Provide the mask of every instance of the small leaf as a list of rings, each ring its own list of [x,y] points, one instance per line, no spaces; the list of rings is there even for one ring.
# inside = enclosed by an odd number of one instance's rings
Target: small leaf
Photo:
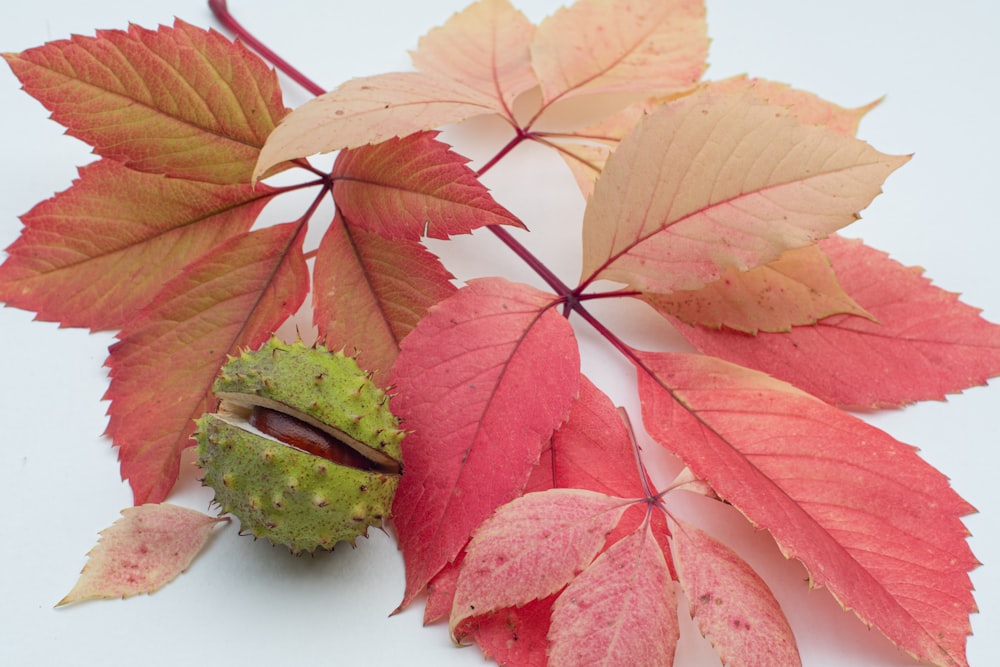
[[[723,664],[732,667],[754,667],[760,665],[780,665],[784,667],[798,667],[801,663],[794,636],[786,618],[769,588],[747,563],[730,549],[694,526],[676,520],[671,522],[673,552],[679,580],[687,598],[691,615],[696,621],[702,633],[715,647]]]
[[[810,325],[827,316],[844,313],[871,318],[869,314],[849,296],[839,283],[827,257],[817,245],[787,251],[774,261],[743,272],[732,269],[725,270],[719,279],[698,290],[680,290],[667,294],[644,293],[639,297],[661,313],[672,315],[685,322],[713,328],[726,327],[751,334],[762,332],[787,332],[794,326]]]
[[[209,388],[227,356],[242,347],[257,347],[301,304],[308,290],[308,272],[301,250],[301,235],[298,223],[285,223],[237,236],[187,267],[181,275],[166,284],[150,305],[118,334],[118,341],[110,349],[108,361],[111,379],[105,398],[110,399],[108,433],[119,448],[122,476],[130,481],[136,504],[165,500],[178,476],[181,452],[193,444],[189,438],[196,419],[215,404]]]
[[[387,377],[398,354],[400,342],[421,320],[431,306],[453,294],[457,289],[449,282],[452,277],[437,258],[418,242],[403,239],[389,240],[377,234],[345,224],[338,214],[325,232],[317,253],[313,276],[314,320],[322,337],[329,346],[355,352],[360,366],[374,372],[378,382]]]
[[[587,567],[603,547],[607,538],[630,504],[627,500],[594,492],[574,489],[554,489],[522,496],[497,509],[493,516],[478,527],[468,545],[458,581],[450,618],[450,628],[452,632],[464,619],[543,598],[561,589],[580,571]]]
[[[433,29],[420,39],[417,50],[411,54],[413,63],[419,70],[451,79],[483,94],[495,98],[494,111],[513,120],[512,104],[516,97],[539,84],[531,64],[530,46],[535,30],[535,26],[506,0],[480,0],[450,18],[443,26]]]
[[[68,133],[92,145],[97,153],[136,170],[216,183],[248,182],[261,146],[286,112],[275,73],[240,43],[233,43],[215,31],[206,31],[179,20],[172,26],[153,31],[132,25],[127,32],[115,30],[98,31],[96,38],[77,36],[4,57],[27,91],[53,112],[51,117],[68,128]]]
[[[274,192],[263,185],[253,190],[248,184],[222,185],[171,178],[131,170],[107,158],[80,169],[80,177],[70,189],[34,207],[23,219],[26,228],[8,249],[9,257],[0,269],[0,299],[12,306],[37,311],[40,319],[99,330],[120,328],[153,298],[157,291],[187,264],[229,238],[248,231]]]
[[[549,660],[551,667],[576,667],[580,665],[626,665],[638,667],[661,667],[672,663],[679,634],[675,592],[664,556],[647,523],[604,552],[566,588],[556,600],[551,617]]]
[[[467,159],[451,151],[448,145],[436,140],[437,132],[419,132],[400,139],[390,139],[378,144],[342,151],[338,156],[332,173],[334,198],[343,215],[353,226],[391,238],[418,240],[421,236],[443,239],[491,224],[523,225],[515,216],[498,204],[466,165]]]
[[[623,282],[645,293],[697,289],[718,278],[725,269],[746,270],[774,260],[785,250],[806,246],[853,222],[878,193],[885,178],[908,159],[881,154],[863,142],[820,127],[805,125],[781,108],[763,104],[747,94],[724,94],[702,91],[665,105],[643,119],[611,155],[585,211],[583,282],[601,278]]]
[[[169,504],[146,504],[122,510],[122,517],[102,532],[98,545],[88,553],[88,560],[77,583],[57,606],[85,600],[123,598],[142,593],[154,593],[185,571],[210,538],[213,529],[218,522],[229,521],[227,517],[211,517],[196,511]]]
[[[268,138],[261,153],[253,178],[260,178],[272,167],[286,160],[376,143],[457,122],[475,116],[494,112],[495,102],[492,97],[440,76],[418,72],[383,74],[350,80],[333,90],[309,101],[289,114]]]
[[[901,648],[937,666],[966,665],[965,642],[970,629],[968,616],[975,608],[968,572],[978,564],[967,544],[968,533],[960,518],[974,510],[950,488],[946,477],[922,460],[912,447],[899,442],[877,428],[769,376],[703,355],[636,352],[643,419],[649,434],[683,459],[695,474],[710,483],[719,496],[737,508],[757,526],[770,531],[786,557],[801,560],[809,572],[811,585],[826,587],[845,609],[853,610],[864,623],[874,625]]]
[[[947,395],[985,382],[1000,373],[1000,326],[983,319],[979,310],[960,302],[956,294],[934,287],[919,268],[905,266],[858,241],[834,236],[820,243],[845,290],[872,315],[874,321],[849,315],[838,315],[821,320],[813,327],[796,327],[788,334],[760,334],[754,337],[730,330],[713,331],[701,327],[679,326],[678,330],[699,350],[779,377],[824,400],[840,407],[867,409],[899,406],[921,400],[943,400]]]
[[[695,84],[704,72],[708,46],[704,4],[697,0],[580,0],[570,6],[560,9],[540,24],[531,47],[532,61],[541,83],[545,103],[582,94],[636,92],[649,96],[682,90]]]
[[[407,586],[401,608],[407,605],[447,563],[457,557],[473,530],[499,506],[518,496],[552,431],[566,418],[579,383],[579,352],[570,324],[553,309],[559,298],[530,287],[495,278],[474,281],[435,307],[404,340],[391,379],[397,390],[393,407],[411,433],[403,446],[404,474],[394,501],[393,517],[406,567]]]

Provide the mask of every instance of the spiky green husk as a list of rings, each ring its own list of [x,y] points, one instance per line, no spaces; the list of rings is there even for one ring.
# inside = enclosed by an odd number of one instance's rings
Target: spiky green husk
[[[368,458],[383,464],[394,464],[401,460],[400,444],[405,433],[398,428],[398,421],[389,409],[387,394],[373,383],[369,374],[361,370],[354,359],[339,352],[331,352],[321,345],[312,347],[299,342],[287,344],[273,337],[261,349],[244,351],[240,356],[232,358],[222,369],[212,389],[218,397],[245,403],[248,397],[258,397],[256,404],[269,405],[276,404],[281,410],[327,431],[355,447]]]
[[[197,433],[199,464],[204,471],[204,483],[216,490],[215,501],[224,513],[230,513],[241,520],[241,531],[287,546],[294,554],[332,548],[340,541],[353,542],[359,536],[366,535],[369,526],[380,526],[389,513],[399,479],[398,475],[349,468],[287,446],[229,421],[220,414],[206,414],[199,419]]]
[[[288,547],[295,554],[333,548],[340,541],[352,542],[388,516],[399,479],[400,442],[404,436],[388,406],[388,397],[350,357],[299,342],[290,345],[273,338],[261,348],[229,359],[212,388],[224,404],[219,413],[204,414],[197,422],[198,463],[204,472],[203,483],[215,489],[215,501],[224,513],[231,513],[241,521],[241,531]],[[378,464],[376,470],[363,470],[339,464],[288,445],[252,427],[245,418],[255,404],[276,409],[325,430]]]

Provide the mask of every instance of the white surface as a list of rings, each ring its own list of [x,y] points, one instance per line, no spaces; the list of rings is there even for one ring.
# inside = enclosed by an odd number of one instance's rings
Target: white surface
[[[403,589],[403,564],[391,540],[379,532],[355,549],[304,560],[236,535],[235,525],[221,530],[186,575],[153,596],[52,609],[70,588],[101,531],[132,501],[128,488],[120,483],[116,455],[104,437],[106,373],[102,366],[111,337],[31,321],[29,312],[0,308],[0,392],[5,436],[0,444],[0,493],[4,538],[0,546],[0,664],[21,667],[58,664],[165,665],[371,664],[482,665],[478,649],[452,649],[445,627],[421,628],[422,604],[390,619]],[[710,0],[711,79],[744,72],[797,85],[848,107],[888,97],[862,124],[861,136],[885,152],[916,153],[915,159],[889,180],[885,192],[851,231],[906,263],[923,265],[938,285],[959,292],[993,321],[1000,321],[995,157],[1000,149],[996,71],[1000,61],[1000,5],[984,0],[946,6],[939,2],[847,0],[828,2]],[[1000,432],[995,421],[1000,399],[996,387],[872,418],[896,437],[919,447],[981,513],[968,519],[974,552],[986,564],[973,573],[979,608],[967,652],[973,666],[1000,665],[1000,483]],[[355,76],[405,68],[416,38],[463,6],[460,0],[253,3],[230,0],[238,17],[283,56],[328,87]],[[748,555],[775,587],[798,636],[805,667],[890,667],[914,664],[876,633],[866,630],[822,591],[806,592],[803,569],[780,558],[765,535],[754,534],[737,521],[721,520],[718,534]],[[3,66],[0,77],[4,154],[0,169],[0,248],[19,234],[18,214],[70,184],[76,166],[91,159],[86,148],[62,133]],[[17,51],[76,33],[93,34],[94,29],[170,23],[175,15],[200,26],[214,25],[202,0],[164,2],[39,0],[31,3],[6,3],[0,14],[0,51]],[[536,230],[525,241],[570,282],[578,275],[578,259],[559,238],[564,229],[578,225],[582,206],[559,160],[527,148],[488,177],[497,197]],[[477,235],[450,248],[449,266],[462,277],[500,272],[515,279],[536,281],[487,235]],[[622,404],[634,402],[625,368],[581,329],[586,371]],[[711,648],[686,624],[677,664],[692,667],[719,665]],[[198,486],[193,466],[188,465],[171,501],[205,511],[212,494]],[[629,339],[649,346],[663,328],[636,308],[620,308],[614,318],[638,315],[625,326]],[[537,21],[560,4],[554,0],[523,0],[516,4]],[[288,105],[301,104],[308,96],[289,85]],[[471,262],[460,254],[474,245],[480,254]],[[270,212],[289,220],[298,206]]]

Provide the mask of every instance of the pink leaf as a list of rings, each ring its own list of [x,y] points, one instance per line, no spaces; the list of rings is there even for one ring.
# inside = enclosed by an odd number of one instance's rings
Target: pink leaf
[[[810,327],[794,327],[790,333],[749,335],[725,329],[717,331],[683,325],[677,328],[700,351],[764,371],[785,380],[830,403],[847,408],[894,407],[921,400],[939,400],[971,386],[985,384],[987,379],[1000,373],[1000,327],[982,318],[979,310],[961,302],[956,294],[934,287],[919,268],[905,266],[856,240],[833,237],[821,243],[844,289],[873,316],[874,320],[846,315],[831,316]]]
[[[472,530],[501,505],[518,496],[552,431],[567,415],[579,381],[579,352],[569,323],[551,308],[559,301],[556,296],[498,278],[477,280],[436,306],[404,340],[392,375],[397,390],[394,406],[410,433],[403,448],[404,475],[394,502],[393,516],[406,566],[407,588],[401,607],[406,605],[426,586],[427,582],[463,548]]]
[[[671,664],[679,635],[675,592],[664,556],[648,524],[644,525],[612,546],[567,586],[555,603],[551,617],[549,663],[551,667],[576,667],[580,665],[628,665],[632,667],[660,667]]]
[[[701,631],[715,647],[723,664],[732,667],[754,667],[762,665],[780,665],[784,667],[796,667],[801,664],[795,640],[788,622],[769,588],[744,560],[727,547],[690,524],[673,520],[671,524],[673,552],[679,580],[687,598],[690,611]]]
[[[452,633],[464,619],[543,598],[561,589],[580,571],[588,566],[604,545],[607,538],[630,504],[627,500],[594,492],[574,489],[553,489],[523,496],[497,509],[493,516],[477,528],[468,544],[457,586],[450,619]]]
[[[85,600],[123,598],[142,593],[153,593],[185,571],[207,542],[216,524],[229,519],[208,516],[196,511],[169,504],[148,504],[122,510],[122,517],[102,532],[100,542],[88,555],[89,559],[73,589],[56,606]]]
[[[856,418],[769,376],[703,355],[637,353],[643,420],[650,434],[683,459],[690,468],[759,527],[769,530],[787,557],[801,560],[810,573],[812,585],[827,587],[844,608],[853,610],[865,623],[875,625],[900,647],[939,666],[965,665],[965,639],[969,631],[969,615],[975,608],[968,571],[978,565],[966,541],[968,533],[960,518],[974,510],[950,488],[946,477],[918,457],[914,449]]]

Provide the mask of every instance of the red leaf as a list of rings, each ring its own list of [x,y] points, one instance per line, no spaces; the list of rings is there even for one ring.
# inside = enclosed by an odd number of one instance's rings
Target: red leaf
[[[981,318],[979,310],[959,302],[957,295],[933,286],[918,268],[906,267],[858,241],[833,237],[821,243],[846,291],[874,317],[875,321],[846,315],[828,317],[812,327],[797,327],[787,334],[763,334],[753,337],[729,330],[714,331],[699,327],[678,326],[678,330],[700,351],[764,371],[785,380],[830,403],[848,408],[894,407],[921,400],[940,399],[1000,374],[1000,327]]]
[[[102,532],[100,542],[88,555],[89,559],[76,585],[57,605],[102,598],[123,598],[142,593],[153,593],[185,571],[206,543],[217,523],[229,519],[208,516],[196,511],[168,504],[148,504],[123,510],[122,517]]]
[[[457,291],[450,281],[452,276],[430,252],[418,242],[403,239],[391,240],[344,223],[338,214],[327,230],[320,244],[314,267],[314,319],[322,337],[331,348],[343,347],[355,353],[361,367],[372,370],[378,378],[386,377],[398,354],[399,343],[414,328],[430,307]]]
[[[467,547],[455,594],[450,620],[451,632],[466,618],[541,599],[560,590],[595,558],[630,503],[624,499],[594,492],[575,489],[554,489],[525,495],[502,506],[486,521],[475,530]]]
[[[240,44],[234,44],[215,31],[204,31],[177,19],[173,28],[163,27],[154,32],[134,25],[127,31],[100,30],[95,38],[76,36],[5,57],[27,92],[52,111],[52,117],[68,128],[68,133],[92,145],[97,153],[137,170],[218,183],[248,182],[262,145],[285,112],[276,76],[261,60]]]
[[[120,332],[107,361],[112,379],[105,398],[110,399],[108,432],[119,449],[123,477],[130,480],[136,504],[165,500],[177,477],[181,452],[193,443],[189,440],[196,418],[213,406],[210,387],[228,352],[261,344],[301,303],[308,290],[307,268],[301,250],[301,236],[297,223],[286,223],[235,237],[186,268],[182,274],[165,285],[152,303]]]
[[[798,667],[801,663],[792,631],[777,601],[766,584],[745,561],[727,547],[690,524],[672,521],[673,551],[679,581],[687,598],[691,615],[696,620],[701,631],[715,647],[723,664],[733,667],[751,667],[771,664],[786,667]]]
[[[842,605],[878,628],[900,647],[936,665],[966,665],[964,646],[974,605],[968,571],[977,564],[966,542],[967,531],[959,518],[974,510],[948,486],[947,478],[923,461],[912,448],[860,420],[764,374],[701,355],[637,353],[643,420],[650,434],[682,458],[694,472],[758,526],[769,530],[787,557],[800,559],[810,572],[813,585],[826,587]]]
[[[121,327],[188,263],[231,236],[248,231],[274,191],[262,186],[254,189],[247,185],[217,185],[136,172],[110,160],[102,160],[80,169],[80,177],[70,189],[36,206],[22,218],[26,228],[8,249],[9,257],[0,269],[0,299],[10,305],[38,312],[39,319],[94,329],[113,329]]]
[[[493,659],[502,667],[548,667],[547,652],[551,611],[556,595],[530,602],[520,607],[504,609],[487,615],[467,619],[456,629],[455,638],[459,642],[473,641],[478,644],[485,657]]]
[[[341,151],[332,171],[334,197],[343,215],[354,226],[391,238],[418,239],[423,235],[442,239],[490,224],[507,224],[524,228],[520,221],[495,201],[467,165],[467,159],[451,151],[450,147],[436,139],[437,132],[419,132],[400,139],[390,139],[378,144]]]
[[[403,449],[404,474],[394,502],[393,516],[406,566],[407,586],[401,607],[406,606],[425,587],[430,579],[459,553],[472,531],[498,507],[518,496],[552,431],[567,415],[579,381],[579,353],[570,325],[552,309],[559,298],[500,278],[477,280],[433,308],[404,341],[392,375],[397,390],[393,408],[410,432]]]
[[[549,660],[550,667],[576,667],[580,665],[626,665],[638,667],[661,667],[672,663],[679,633],[674,587],[664,556],[647,523],[604,552],[566,588],[555,602],[551,618]]]

